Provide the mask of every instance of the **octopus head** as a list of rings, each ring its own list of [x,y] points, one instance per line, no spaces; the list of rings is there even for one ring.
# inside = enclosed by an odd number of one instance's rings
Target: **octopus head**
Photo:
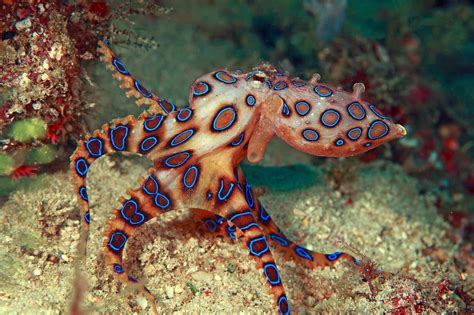
[[[335,157],[349,156],[361,153],[381,145],[389,141],[406,136],[406,131],[404,127],[391,121],[372,104],[362,100],[360,97],[364,89],[363,84],[357,82],[354,86],[354,91],[350,93],[317,82],[310,84],[294,81],[291,89],[286,89],[276,93],[272,98],[279,100],[279,108],[274,123],[276,135],[298,150],[314,155],[320,156]]]

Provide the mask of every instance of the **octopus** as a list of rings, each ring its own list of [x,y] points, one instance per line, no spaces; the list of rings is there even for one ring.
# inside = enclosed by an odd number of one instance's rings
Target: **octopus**
[[[290,304],[286,296],[283,281],[269,245],[285,253],[285,257],[310,268],[330,266],[343,259],[356,266],[359,262],[349,254],[341,252],[326,254],[312,251],[289,240],[275,223],[267,210],[255,195],[239,164],[246,158],[252,163],[260,162],[272,137],[277,136],[299,151],[321,157],[342,157],[356,155],[406,135],[405,127],[391,121],[374,106],[361,98],[364,91],[363,83],[355,83],[352,93],[320,82],[320,75],[315,75],[307,82],[293,77],[279,69],[265,64],[258,66],[248,73],[226,70],[217,70],[198,78],[190,87],[189,106],[181,108],[149,91],[137,81],[113,52],[107,40],[98,44],[101,56],[129,96],[135,96],[137,104],[149,106],[138,118],[131,116],[115,120],[90,134],[81,141],[71,158],[72,179],[77,191],[82,221],[82,243],[86,242],[91,219],[86,182],[88,171],[92,163],[104,155],[117,152],[129,152],[148,157],[153,164],[136,188],[127,191],[127,196],[120,198],[121,207],[114,210],[115,217],[107,223],[106,238],[104,243],[106,264],[119,282],[133,286],[151,302],[153,312],[157,312],[155,297],[146,286],[129,275],[123,265],[122,256],[127,240],[148,221],[164,213],[179,209],[188,209],[213,232],[241,241],[261,272],[274,299],[275,311],[281,314],[290,314]]]

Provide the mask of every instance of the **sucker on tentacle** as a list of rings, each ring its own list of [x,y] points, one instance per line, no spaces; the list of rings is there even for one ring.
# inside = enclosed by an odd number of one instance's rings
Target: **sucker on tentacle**
[[[246,157],[251,163],[260,161],[271,138],[276,135],[298,150],[318,156],[337,157],[359,154],[387,142],[404,136],[406,132],[402,126],[392,122],[371,104],[360,99],[365,89],[363,84],[355,83],[352,93],[321,83],[319,74],[315,74],[309,82],[290,77],[287,73],[265,64],[255,68],[249,73],[224,70],[218,70],[198,78],[191,87],[189,107],[179,109],[142,86],[132,75],[106,44],[99,42],[100,50],[114,77],[122,81],[121,87],[127,90],[127,96],[137,97],[137,104],[147,104],[151,108],[137,118],[130,116],[105,125],[81,141],[71,159],[71,173],[79,198],[83,231],[82,248],[86,246],[88,227],[92,219],[89,211],[86,180],[89,167],[97,159],[112,152],[128,152],[147,156],[154,164],[137,188],[127,192],[128,196],[120,199],[122,206],[114,210],[115,218],[108,222],[105,243],[106,261],[116,278],[139,289],[150,301],[156,313],[154,295],[143,285],[129,276],[122,263],[122,254],[128,240],[143,224],[165,212],[185,208],[189,209],[212,230],[217,234],[240,240],[248,248],[250,257],[256,261],[275,299],[275,305],[280,314],[290,314],[290,309],[278,268],[268,244],[272,242],[288,258],[312,268],[330,266],[342,259],[349,261],[357,268],[358,262],[352,255],[340,252],[325,254],[311,251],[289,240],[273,221],[267,211],[252,191],[238,164]]]

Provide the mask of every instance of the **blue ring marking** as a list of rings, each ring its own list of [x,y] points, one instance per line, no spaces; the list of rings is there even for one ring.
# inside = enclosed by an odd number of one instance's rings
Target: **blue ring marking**
[[[363,131],[362,128],[358,127],[353,127],[355,128],[351,128],[347,133],[347,136],[350,140],[355,141],[359,139],[362,134]],[[354,137],[350,135],[353,131],[357,131],[358,132],[357,136]]]
[[[335,110],[331,109],[327,109],[329,110],[324,111],[322,115],[321,116],[321,122],[324,126],[329,127],[331,128],[336,126],[339,122],[341,118],[341,116],[339,112]],[[330,124],[325,121],[325,116],[330,113],[333,113],[337,115],[337,119],[334,123]]]
[[[182,144],[188,140],[193,136],[195,130],[192,128],[191,128],[181,132],[174,137],[173,138],[169,143],[169,144],[171,147],[175,147]],[[177,142],[176,141],[179,137],[184,136],[182,135],[186,134],[184,138],[181,140]]]
[[[247,81],[253,77],[257,72],[258,71],[254,71],[250,73],[247,77],[247,78],[244,79]]]
[[[250,254],[254,255],[255,256],[260,257],[265,253],[269,251],[269,249],[267,241],[265,236],[261,236],[253,239],[249,242],[248,246],[250,250]],[[260,241],[262,241],[264,242],[266,246],[260,252],[256,252],[253,247],[255,245],[253,244]]]
[[[378,111],[373,104],[370,104],[369,107],[373,113],[382,119],[388,120],[390,119],[386,116],[385,116],[378,112]]]
[[[333,261],[339,258],[343,253],[341,252],[337,252],[330,254],[326,255],[326,257],[329,261]]]
[[[135,80],[134,82],[134,86],[136,90],[140,93],[146,98],[150,98],[152,95],[152,93],[142,86],[139,82]]]
[[[231,216],[231,217],[227,220],[232,221],[241,216],[244,216],[249,215],[253,217],[252,214],[252,212],[248,211],[244,212],[237,213]]]
[[[163,100],[161,99],[159,99],[158,102],[160,106],[166,114],[169,114],[170,113],[163,104]],[[171,106],[172,107],[171,112],[176,110],[176,106],[171,102],[167,101]]]
[[[235,147],[240,145],[243,141],[245,137],[245,132],[242,132],[238,137],[233,140],[233,142],[231,142],[231,146]]]
[[[268,282],[272,285],[277,285],[281,284],[281,281],[278,269],[274,263],[267,263],[265,264],[264,265],[264,273],[266,277]],[[271,280],[267,273],[267,268],[270,268],[274,270],[278,278],[274,281]]]
[[[138,204],[135,200],[130,199],[131,200],[127,200],[123,205],[120,211],[121,216],[128,222],[132,225],[138,225],[143,223],[145,219],[145,215],[137,210],[139,209]],[[134,221],[132,220],[132,216],[129,217],[128,218],[124,212],[125,207],[128,206],[129,203],[132,203],[134,206],[134,211],[132,215],[135,214],[136,214],[140,217],[138,221]]]
[[[253,209],[254,205],[254,201],[253,196],[251,189],[251,186],[247,183],[246,182],[245,189],[245,196],[247,203],[249,207],[249,208]]]
[[[293,86],[298,87],[302,87],[306,86],[306,83],[304,81],[300,80],[292,80],[292,82],[291,82]]]
[[[81,197],[84,201],[88,202],[88,197],[87,190],[85,186],[81,186],[79,190],[79,193]]]
[[[182,182],[183,180],[183,184],[186,188],[190,189],[194,187],[197,181],[199,175],[199,171],[198,167],[194,166],[190,166],[186,171],[183,176]],[[188,175],[191,170],[195,170],[195,175],[192,181],[192,184],[188,185],[186,180]]]
[[[351,117],[357,120],[363,120],[366,116],[366,112],[363,106],[358,102],[351,102],[347,107],[347,111]],[[362,112],[362,116],[356,116],[356,115],[352,113],[352,108],[353,106],[357,106],[361,111]]]
[[[191,109],[188,107],[184,108],[183,108],[178,111],[176,118],[179,122],[185,122],[190,119],[193,113],[192,109]],[[185,114],[185,116],[183,118],[182,116],[184,112]]]
[[[99,157],[103,154],[102,150],[103,148],[103,144],[101,139],[99,138],[90,138],[89,141],[86,142],[86,148],[90,155],[94,157]],[[99,148],[98,153],[96,153],[92,152],[90,148],[90,143],[97,141],[99,142]]]
[[[339,139],[335,141],[335,145],[337,146],[341,146],[345,144],[345,141],[343,139]]]
[[[158,142],[158,141],[157,137],[153,136],[149,136],[142,141],[140,145],[140,150],[144,152],[148,152],[150,150],[155,147]],[[150,142],[149,143],[149,144],[146,143]]]
[[[205,82],[201,81],[202,82],[198,82],[194,88],[193,95],[196,96],[202,96],[206,94],[210,91],[209,85]],[[196,88],[198,85],[202,85],[205,86],[205,90],[202,92],[198,92],[197,93]]]
[[[124,65],[119,59],[114,57],[113,62],[112,62],[116,70],[120,73],[124,75],[128,75],[130,74],[129,72]]]
[[[371,143],[368,143],[364,144],[364,147],[369,147],[373,144]]]
[[[311,109],[311,107],[309,103],[305,101],[300,101],[295,104],[295,106],[296,112],[301,116],[305,116],[308,114]],[[305,110],[300,108],[301,106],[305,106]]]
[[[154,204],[158,207],[162,209],[168,208],[169,207],[171,202],[169,198],[163,194],[159,193],[156,193],[154,200]],[[164,205],[160,203],[159,202],[159,197],[164,198],[166,203]]]
[[[236,119],[237,114],[234,108],[229,106],[228,107],[222,108],[218,113],[214,119],[212,124],[212,128],[217,131],[222,131],[226,130],[231,127],[234,123]],[[216,123],[218,119],[224,112],[229,111],[227,110],[231,110],[233,112],[233,116],[230,122],[225,126],[221,128],[217,128],[216,125]]]
[[[332,95],[333,93],[333,92],[330,88],[320,85],[316,85],[313,90],[317,94],[321,97],[328,97]],[[328,91],[325,93],[321,92],[320,89],[321,88],[325,89]]]
[[[160,114],[157,115],[152,117],[151,117],[145,120],[144,125],[144,129],[149,132],[151,132],[157,130],[161,125],[164,119],[164,116]],[[159,119],[159,122],[152,128],[151,128],[147,125],[152,121],[156,119]]]
[[[154,195],[158,193],[159,193],[159,186],[158,182],[154,177],[150,175],[145,182],[143,186],[143,190],[144,190],[146,194],[150,195]],[[147,182],[150,181],[150,180],[154,182],[156,189],[156,191],[154,192],[149,191],[146,187],[147,186]]]
[[[288,245],[289,247],[289,240],[278,235],[274,234],[270,234],[270,238],[273,240],[278,242],[279,244],[279,245],[287,247]]]
[[[84,220],[87,221],[85,222],[89,224],[90,222],[90,218],[91,220],[90,216],[90,212],[88,210],[84,215]]]
[[[172,155],[167,158],[166,159],[164,162],[165,165],[170,168],[176,168],[181,166],[187,162],[187,161],[191,156],[191,154],[189,152],[185,151],[183,152],[177,153]],[[168,161],[171,159],[181,155],[186,155],[185,159],[176,164],[172,164]]]
[[[246,98],[246,104],[251,107],[255,105],[256,101],[256,98],[252,95],[248,95]]]
[[[308,141],[317,141],[319,139],[319,135],[317,131],[312,129],[305,129],[302,134],[303,138]]]
[[[367,132],[367,135],[370,140],[374,140],[379,139],[387,135],[389,131],[389,127],[388,126],[385,122],[379,120],[375,120],[370,126]],[[384,133],[376,137],[372,137],[371,134],[372,129],[378,124],[382,124],[385,128],[385,129]]]
[[[311,261],[313,261],[313,257],[311,255],[308,250],[300,246],[296,246],[295,251],[299,256]]]
[[[235,185],[233,182],[231,182],[227,191],[223,196],[222,193],[222,192],[224,188],[224,181],[222,178],[220,181],[220,187],[217,196],[220,201],[225,201],[229,196],[233,190]]]
[[[260,204],[260,208],[259,217],[260,220],[265,223],[269,221],[270,220],[270,216],[265,209],[263,205],[264,204]]]
[[[287,88],[287,83],[283,81],[281,81],[277,82],[274,86],[274,90],[282,90],[286,88]]]
[[[236,226],[228,226],[227,228],[227,232],[230,238],[232,239],[236,239],[236,237],[234,233],[236,232]]]
[[[225,220],[224,218],[218,215],[215,215],[216,219],[216,221],[218,224],[222,224]]]
[[[208,230],[212,231],[216,231],[217,229],[217,223],[212,219],[208,219],[203,221],[204,223],[208,229]]]
[[[271,91],[272,88],[272,84],[270,80],[266,79],[265,79],[264,83],[268,86]]]
[[[126,144],[126,140],[128,136],[129,130],[130,129],[126,126],[122,125],[110,130],[110,140],[113,147],[118,151],[123,151],[125,148]],[[125,130],[125,134],[123,138],[122,139],[122,144],[119,146],[118,147],[115,143],[113,134],[119,129],[123,129],[124,128]]]
[[[219,81],[226,84],[232,84],[238,81],[237,80],[235,77],[234,77],[223,71],[219,71],[214,74],[214,77]],[[231,78],[231,80],[227,80],[223,79],[220,77],[223,73]]]
[[[212,193],[210,192],[208,192],[207,197],[208,199],[212,198]]]
[[[290,310],[288,301],[285,295],[283,294],[282,294],[279,299],[278,302],[279,311],[281,315],[288,315],[290,314]],[[283,314],[281,303],[286,303],[286,307],[288,310],[284,313]]]
[[[105,38],[103,40],[104,44],[108,47],[110,47],[110,43],[109,39]]]
[[[282,113],[283,115],[288,117],[289,115],[290,117],[291,112],[289,106],[285,103],[287,102],[285,102],[282,109]]]
[[[239,227],[241,231],[244,231],[252,227],[253,226],[258,227],[256,228],[261,229],[259,225],[257,223],[253,222],[251,223],[250,223],[247,225],[240,227]]]
[[[114,264],[113,270],[115,271],[113,272],[120,273],[118,274],[124,273],[124,269],[123,269],[122,265],[118,264]]]
[[[110,238],[109,241],[108,245],[112,250],[117,252],[121,250],[124,246],[127,240],[128,239],[126,235],[122,232],[116,231],[118,232],[113,233]],[[118,246],[120,247],[116,247],[111,243],[113,243],[113,239],[114,239],[116,235],[119,235],[124,237],[124,241]]]
[[[75,169],[79,176],[83,177],[87,174],[89,167],[88,163],[87,162],[84,158],[80,158],[76,160]],[[81,166],[83,166],[84,170],[81,169]]]

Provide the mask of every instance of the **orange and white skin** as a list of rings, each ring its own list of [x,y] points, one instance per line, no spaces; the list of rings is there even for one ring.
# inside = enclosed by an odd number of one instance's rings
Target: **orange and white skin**
[[[254,164],[262,159],[267,145],[273,136],[278,136],[296,149],[316,156],[339,157],[358,154],[405,135],[406,131],[402,126],[394,123],[361,98],[364,86],[357,83],[351,93],[319,82],[318,75],[307,83],[269,66],[261,66],[248,73],[234,71],[218,70],[198,78],[191,87],[189,107],[178,109],[171,103],[157,96],[139,84],[106,44],[99,42],[102,57],[129,96],[135,96],[139,105],[148,105],[149,109],[136,118],[132,116],[115,120],[80,141],[71,159],[71,173],[78,192],[83,224],[82,256],[84,255],[89,223],[91,222],[86,185],[87,170],[96,159],[113,152],[130,152],[146,156],[152,160],[153,166],[144,178],[120,200],[122,207],[114,210],[116,217],[108,223],[105,244],[106,260],[117,280],[134,286],[147,296],[156,312],[154,296],[145,286],[128,275],[122,263],[122,253],[127,241],[141,225],[162,213],[178,209],[189,209],[212,230],[230,237],[241,239],[262,272],[275,299],[275,306],[279,313],[290,314],[290,308],[279,272],[269,246],[270,241],[289,258],[311,267],[331,266],[341,258],[357,264],[353,257],[345,253],[324,254],[311,251],[288,240],[272,220],[269,214],[253,193],[239,165],[245,157]]]

